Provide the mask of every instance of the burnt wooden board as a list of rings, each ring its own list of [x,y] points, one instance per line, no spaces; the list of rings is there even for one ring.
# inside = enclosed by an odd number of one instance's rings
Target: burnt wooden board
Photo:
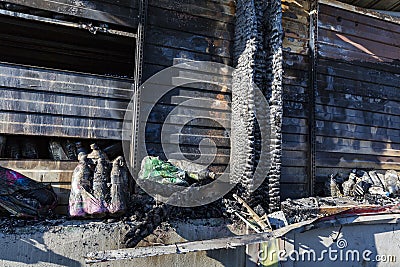
[[[235,5],[234,1],[229,0],[224,3],[223,1],[207,1],[185,0],[176,0],[172,1],[168,0],[150,0],[148,5],[155,7],[159,7],[164,9],[171,10],[184,14],[193,15],[227,23],[233,24],[235,20]]]

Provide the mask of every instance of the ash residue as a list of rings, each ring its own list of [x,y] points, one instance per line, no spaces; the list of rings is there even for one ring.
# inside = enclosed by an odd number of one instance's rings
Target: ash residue
[[[144,238],[151,233],[164,222],[175,220],[207,219],[216,218],[225,218],[227,217],[222,200],[204,206],[191,208],[185,208],[177,207],[162,203],[157,203],[156,200],[142,191],[133,197],[130,206],[130,214],[128,213],[129,220],[137,223],[130,229],[125,238],[126,247],[134,247]]]

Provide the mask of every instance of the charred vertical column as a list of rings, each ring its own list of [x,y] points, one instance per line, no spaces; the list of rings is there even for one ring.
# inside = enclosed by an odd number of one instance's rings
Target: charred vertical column
[[[261,204],[266,209],[271,212],[279,209],[280,192],[281,146],[282,96],[282,44],[281,1],[238,0],[237,5],[237,17],[235,33],[235,48],[234,53],[236,66],[236,70],[233,75],[232,100],[232,141],[231,178],[247,190],[243,197],[253,205]],[[260,141],[263,137],[269,139],[270,160],[266,162],[259,160],[261,150]],[[256,168],[261,168],[261,172],[267,177],[257,191],[252,190],[254,175]],[[264,116],[263,111],[268,107],[263,107],[255,92],[259,88],[269,104],[270,112]],[[269,124],[270,130],[270,136],[262,136],[261,129],[263,123]]]
[[[283,59],[282,50],[282,40],[283,36],[282,19],[282,12],[281,1],[272,0],[269,4],[268,8],[264,17],[266,20],[266,31],[265,36],[267,60],[266,65],[266,96],[269,101],[270,111],[271,135],[271,166],[268,179],[269,205],[269,211],[272,212],[280,209],[280,185],[281,167],[282,145],[282,136],[281,132],[283,111],[282,92],[282,78],[283,70],[282,63]]]
[[[315,195],[316,171],[316,125],[315,116],[316,104],[317,82],[317,52],[318,30],[318,0],[314,0],[311,2],[310,23],[309,29],[310,35],[309,41],[310,53],[309,55],[310,59],[310,69],[309,73],[310,77],[309,102],[309,152],[308,177],[309,175],[308,185],[309,195]]]

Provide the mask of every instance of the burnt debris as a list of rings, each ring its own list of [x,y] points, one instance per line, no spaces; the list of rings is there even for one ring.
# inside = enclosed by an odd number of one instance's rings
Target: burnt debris
[[[341,196],[350,197],[354,197],[361,200],[367,196],[398,197],[400,194],[400,180],[398,174],[395,170],[387,170],[384,174],[373,170],[372,171],[368,171],[353,169],[346,178],[342,173],[332,174],[330,180],[325,186],[329,188],[330,196],[335,197]]]
[[[3,213],[12,215],[16,217],[31,218],[36,218],[50,215],[55,207],[57,206],[57,197],[51,186],[37,182],[17,172],[6,168],[0,167],[0,209]]]
[[[123,214],[126,210],[130,191],[128,171],[123,157],[118,157],[111,163],[106,154],[99,148],[97,144],[91,144],[92,151],[88,156],[83,152],[78,154],[79,164],[75,169],[73,175],[71,192],[69,200],[69,212],[72,217],[104,217],[108,214],[115,216]]]

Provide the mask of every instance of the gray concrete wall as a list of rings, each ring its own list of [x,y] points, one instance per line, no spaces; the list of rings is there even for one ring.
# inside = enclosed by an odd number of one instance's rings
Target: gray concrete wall
[[[357,266],[373,267],[378,266],[399,266],[400,258],[399,242],[400,238],[400,223],[390,224],[381,223],[383,224],[358,224],[330,227],[323,229],[317,229],[301,233],[295,232],[287,234],[280,244],[280,249],[285,250],[288,256],[289,254],[288,261],[280,261],[286,267],[340,266],[346,267]],[[315,250],[315,259],[308,260],[308,253]],[[299,252],[299,256],[298,261],[295,254]],[[362,253],[366,253],[364,258]],[[377,259],[377,255],[382,258]]]
[[[124,234],[129,228],[131,224],[122,222],[112,223],[68,221],[55,226],[41,225],[8,229],[12,232],[0,232],[0,266],[36,266],[40,267],[67,266],[86,266],[84,262],[84,256],[89,252],[101,250],[109,250],[121,248]],[[245,265],[245,248],[239,248],[234,250],[221,250],[155,257],[145,258],[129,261],[120,261],[95,264],[90,266],[131,266],[140,267],[155,266],[189,266],[193,267],[200,266],[214,267],[225,266],[233,267]],[[227,226],[220,220],[198,220],[189,222],[174,222],[159,229],[142,241],[139,245],[146,246],[161,244],[171,244],[179,242],[199,240],[233,235],[232,228]]]

